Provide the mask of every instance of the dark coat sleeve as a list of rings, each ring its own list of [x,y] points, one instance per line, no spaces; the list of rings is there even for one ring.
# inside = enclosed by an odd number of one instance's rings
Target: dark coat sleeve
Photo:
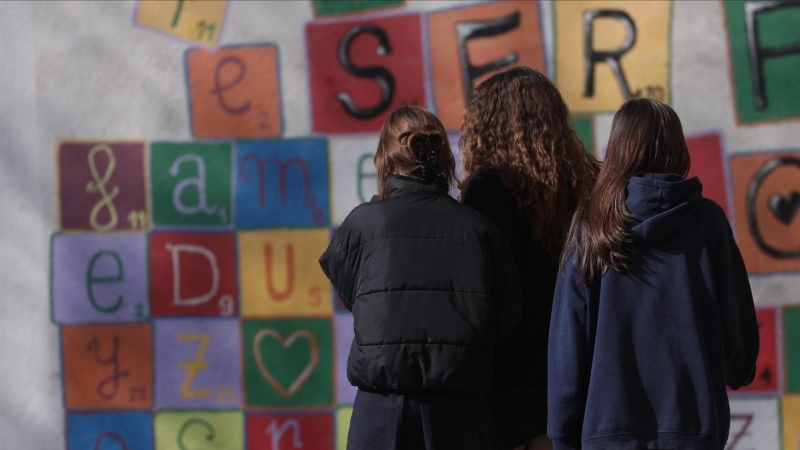
[[[582,427],[586,405],[590,371],[590,357],[587,329],[587,290],[582,284],[580,275],[575,267],[570,264],[566,269],[565,274],[560,274],[557,280],[550,326],[550,334],[548,352],[548,413],[547,434],[552,441],[554,450],[575,450],[581,448]]]
[[[515,245],[513,234],[514,229],[513,222],[513,215],[514,205],[512,199],[503,186],[499,178],[492,176],[473,174],[467,181],[461,194],[461,202],[480,212],[489,219],[499,228],[510,245]]]
[[[729,387],[735,390],[752,382],[755,376],[756,364],[760,343],[758,324],[750,285],[744,262],[724,214],[720,219],[724,224],[713,249],[715,285],[723,329],[727,383]]]
[[[347,233],[346,229],[340,228],[319,260],[320,265],[323,271],[330,281],[347,309],[352,312],[356,285],[354,263],[353,258],[349,258],[343,242],[343,238]]]

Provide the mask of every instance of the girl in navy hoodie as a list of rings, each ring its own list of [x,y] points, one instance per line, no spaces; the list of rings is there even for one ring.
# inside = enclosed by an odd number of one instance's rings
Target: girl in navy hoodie
[[[726,385],[735,390],[752,382],[759,345],[758,327],[746,269],[723,210],[713,201],[703,198],[701,182],[696,178],[685,179],[691,163],[678,116],[669,106],[651,99],[635,99],[627,101],[614,117],[605,162],[590,199],[578,208],[568,237],[555,294],[549,341],[548,392],[548,434],[557,450],[572,449],[633,450],[648,449],[723,450],[729,434],[730,416]]]

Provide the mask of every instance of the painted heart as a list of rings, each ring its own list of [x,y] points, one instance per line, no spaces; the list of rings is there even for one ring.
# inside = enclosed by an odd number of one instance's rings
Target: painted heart
[[[800,208],[800,193],[796,192],[792,192],[790,195],[785,197],[779,194],[773,194],[769,199],[769,206],[774,216],[787,225],[792,221]]]
[[[301,329],[297,330],[285,338],[277,331],[273,329],[267,328],[258,331],[254,338],[253,345],[253,349],[255,360],[261,374],[276,391],[283,397],[288,398],[292,396],[300,389],[310,376],[317,364],[319,359],[319,354],[317,341],[313,334],[307,329]],[[266,337],[270,337],[274,339],[281,345],[283,349],[288,349],[297,339],[304,338],[308,340],[311,346],[311,359],[305,367],[294,380],[287,389],[277,380],[267,368],[261,355],[260,346],[261,341]]]

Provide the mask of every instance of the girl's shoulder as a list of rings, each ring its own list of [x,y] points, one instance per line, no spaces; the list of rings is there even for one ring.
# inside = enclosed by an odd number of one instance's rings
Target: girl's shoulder
[[[462,189],[462,198],[466,195],[473,193],[477,193],[483,195],[490,195],[505,196],[509,194],[498,174],[490,172],[486,172],[478,170],[473,172],[466,180]]]
[[[349,214],[347,215],[338,228],[340,229],[356,229],[362,227],[367,219],[375,215],[375,211],[382,201],[376,196],[370,201],[362,203],[353,208]]]
[[[702,219],[702,227],[704,230],[707,242],[712,243],[721,241],[726,242],[735,240],[729,221],[727,214],[721,205],[710,199],[703,197],[700,200],[699,211]]]
[[[472,172],[465,182],[465,186],[476,183],[502,183],[499,175],[495,172],[478,169]]]
[[[728,225],[728,218],[726,213],[722,206],[715,202],[715,201],[705,197],[701,197],[699,205],[699,208],[706,222],[710,221],[715,222],[720,225]]]
[[[338,226],[332,238],[332,245],[336,246],[343,254],[348,254],[361,245],[364,235],[372,227],[371,222],[375,221],[375,215],[373,210],[375,204],[380,202],[371,201],[363,203],[355,207]]]

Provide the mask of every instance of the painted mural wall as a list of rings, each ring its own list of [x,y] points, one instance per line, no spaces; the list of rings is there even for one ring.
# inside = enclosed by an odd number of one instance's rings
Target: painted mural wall
[[[352,208],[376,194],[373,160],[379,128],[389,112],[403,103],[433,109],[447,127],[455,150],[462,114],[474,86],[495,71],[516,63],[546,72],[563,93],[586,148],[602,158],[614,110],[629,96],[649,96],[669,102],[682,118],[693,161],[692,173],[702,179],[705,195],[725,207],[746,262],[757,303],[762,346],[755,383],[731,395],[732,426],[728,450],[800,450],[800,1],[493,1],[481,2],[386,0],[236,1],[165,0],[161,1],[0,2],[0,150],[2,272],[0,445],[3,449],[136,450],[343,450],[355,391],[345,379],[346,358],[353,335],[352,320],[316,263],[336,228]]]

